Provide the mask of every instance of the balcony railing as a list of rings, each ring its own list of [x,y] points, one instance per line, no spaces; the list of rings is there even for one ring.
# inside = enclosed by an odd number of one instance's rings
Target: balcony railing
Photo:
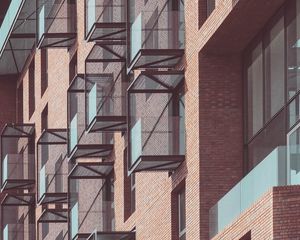
[[[34,176],[35,169],[34,146],[34,140],[33,136],[34,130],[34,125],[30,124],[7,124],[4,128],[1,134],[1,174],[2,172],[1,185],[2,191],[9,189],[30,189],[35,183],[35,174]]]
[[[35,40],[36,26],[36,15],[34,11],[36,7],[35,1],[27,0],[11,0],[8,8],[0,28],[0,74],[18,74],[22,70],[27,59],[31,52],[34,47]]]
[[[183,1],[177,1],[179,2],[167,0],[163,6],[157,6],[154,4],[148,4],[137,14],[130,13],[135,18],[130,27],[130,38],[129,55],[130,69],[143,68],[170,68],[175,66],[180,61],[184,51],[184,35],[185,31],[184,16],[184,6]]]
[[[132,83],[128,89],[129,113],[129,137],[128,141],[129,149],[129,170],[134,172],[141,171],[171,171],[176,169],[185,159],[185,134],[184,99],[182,93],[182,86],[184,77],[182,72],[178,71],[174,72],[171,71],[167,72],[147,71],[141,73]]]
[[[287,156],[286,146],[281,146],[276,148],[262,161],[225,195],[211,208],[209,213],[210,223],[210,237],[213,237],[236,220],[237,218],[257,201],[268,191],[273,187],[280,186],[300,184],[299,165],[299,154],[295,150],[290,160]],[[299,146],[294,146],[291,148],[299,149]]]
[[[90,157],[107,157],[111,152],[113,148],[113,138],[112,134],[106,133],[87,133],[85,130],[86,125],[85,118],[86,120],[85,111],[85,76],[78,74],[71,83],[68,92],[68,154],[69,160],[74,160],[79,158]]]
[[[112,40],[126,40],[126,11],[125,7],[126,1],[124,0],[115,0],[111,1],[107,0],[85,0],[86,26],[86,37],[87,41]]]
[[[33,224],[27,225],[29,226],[19,223],[21,224],[7,224],[4,226],[2,234],[3,234],[3,240],[20,240],[31,239],[35,239],[35,225]]]
[[[113,186],[109,177],[112,170],[113,164],[112,162],[83,162],[81,163],[77,163],[69,174],[69,184],[70,188],[69,207],[70,214],[69,232],[72,240],[75,239],[87,239],[95,229],[103,231],[112,231],[114,224],[114,209],[113,192],[112,190]]]
[[[57,1],[53,0],[38,0],[38,7],[37,11],[38,17],[37,16],[38,23],[37,32],[38,30],[37,36],[38,48],[65,47],[70,47],[75,43],[76,39],[76,1],[61,0]]]

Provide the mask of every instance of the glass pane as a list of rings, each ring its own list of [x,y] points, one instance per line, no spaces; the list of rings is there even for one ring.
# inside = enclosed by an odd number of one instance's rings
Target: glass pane
[[[73,149],[77,144],[77,137],[78,139],[77,133],[78,135],[77,126],[78,126],[77,123],[77,114],[75,114],[70,124],[70,148],[71,152]]]
[[[300,128],[299,128],[293,132],[293,133],[289,135],[288,157],[289,163],[289,168],[290,184],[294,185],[296,184],[300,184]]]
[[[2,183],[3,183],[7,180],[8,176],[8,155],[6,155],[3,161],[3,170],[2,175],[3,173],[2,178]]]
[[[139,119],[131,130],[131,163],[132,165],[138,160],[142,153],[142,130],[141,119]]]
[[[88,17],[88,22],[87,26],[88,28],[88,32],[90,31],[93,25],[96,21],[96,0],[88,0],[88,13],[87,11]]]
[[[185,230],[186,226],[186,213],[185,208],[186,208],[185,204],[186,206],[185,195],[185,190],[183,191],[179,194],[179,231],[180,233]]]
[[[287,95],[288,99],[294,96],[296,92],[300,90],[300,27],[300,1],[291,1],[287,13],[287,19],[288,23],[287,30],[287,83]]]
[[[95,117],[96,117],[97,113],[97,84],[94,84],[94,85],[89,93],[88,99],[89,113],[88,111],[89,117],[89,122],[90,124]]]
[[[265,73],[266,79],[265,86],[266,90],[265,95],[266,107],[265,105],[266,122],[277,113],[283,105],[284,103],[284,57],[284,20],[282,17],[271,30],[268,36],[267,35],[268,44],[265,50]]]
[[[262,128],[263,124],[263,64],[262,47],[262,43],[259,43],[253,51],[251,55],[250,64],[247,69],[248,89],[248,138],[250,138]]]
[[[40,40],[42,36],[45,32],[45,8],[44,5],[41,9],[41,10],[39,14],[39,40]]]
[[[142,17],[140,13],[135,20],[131,27],[131,60],[133,60],[137,53],[138,53],[142,46]]]
[[[8,227],[8,225],[6,225],[3,231],[3,240],[9,240]]]
[[[46,169],[45,165],[41,168],[40,172],[40,176],[39,191],[39,195],[41,198],[46,191]]]
[[[77,203],[72,207],[71,212],[71,235],[72,239],[75,237],[78,232],[79,227],[78,220],[78,203]]]

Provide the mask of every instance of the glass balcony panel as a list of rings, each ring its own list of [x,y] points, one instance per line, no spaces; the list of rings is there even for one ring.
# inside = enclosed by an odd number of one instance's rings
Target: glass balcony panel
[[[131,147],[132,145],[131,152],[131,163],[132,165],[139,159],[142,154],[142,123],[141,119],[137,121],[131,131]]]
[[[2,174],[3,178],[2,179],[2,183],[4,183],[8,178],[8,155],[6,155],[3,162],[3,170]]]
[[[210,209],[210,237],[214,237],[219,232],[232,223],[238,216],[252,205],[269,190],[273,187],[285,185],[290,181],[288,174],[291,170],[286,171],[288,166],[286,158],[286,147],[281,146],[276,148],[262,161],[251,171],[235,186]],[[298,144],[297,148],[299,148]]]
[[[41,39],[43,35],[44,33],[45,35],[45,6],[43,6],[40,11],[39,16],[39,23],[38,21],[39,25],[38,25],[39,27],[39,39]]]
[[[86,38],[88,41],[111,40],[125,40],[126,34],[125,11],[125,2],[127,1],[121,0],[115,0],[111,1],[105,0],[86,0],[86,15],[87,13],[86,20]]]
[[[70,146],[71,152],[77,144],[78,142],[78,128],[77,130],[78,122],[78,116],[76,113],[71,121],[70,126]]]
[[[40,173],[40,177],[39,188],[40,186],[39,193],[39,197],[41,198],[46,192],[46,169],[45,165],[41,168]]]
[[[88,99],[89,113],[88,111],[89,119],[89,123],[91,123],[93,119],[97,116],[97,84],[94,84],[94,85],[89,93]]]
[[[79,228],[78,217],[79,216],[78,213],[79,213],[78,208],[78,203],[77,203],[72,207],[71,212],[71,236],[73,240],[74,238],[78,233]]]

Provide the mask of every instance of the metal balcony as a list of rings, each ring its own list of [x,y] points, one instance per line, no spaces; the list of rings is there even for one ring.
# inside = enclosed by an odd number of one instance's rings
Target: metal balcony
[[[129,128],[128,140],[129,172],[148,171],[173,171],[185,160],[185,143],[184,98],[183,94],[184,75],[182,71],[170,71],[166,72],[152,71],[144,71],[132,82],[128,90],[128,111],[129,115],[128,120],[128,130]]]
[[[38,0],[37,13],[38,17],[37,20],[38,24],[37,31],[37,48],[63,48],[72,46],[75,43],[77,35],[76,30],[76,1],[64,0]]]
[[[1,203],[1,226],[2,232],[1,230],[2,238],[0,239],[7,240],[15,240],[32,239],[36,239],[35,234],[35,194],[21,193],[15,194],[6,193]]]
[[[35,183],[35,178],[34,171],[35,173],[34,144],[34,124],[6,124],[1,134],[1,170],[2,174],[1,183],[1,190],[2,192],[9,189],[31,189]]]
[[[92,157],[101,158],[109,156],[113,148],[113,138],[112,134],[104,133],[87,133],[85,130],[86,123],[85,122],[85,80],[85,76],[79,73],[72,81],[68,90],[68,157],[70,161],[81,158]]]
[[[111,231],[114,214],[113,187],[111,176],[113,166],[113,162],[81,162],[76,164],[75,165],[69,175],[69,205],[68,203],[70,220],[69,225],[69,233],[70,239],[87,239],[95,229]]]
[[[85,62],[86,71],[85,78],[85,87],[86,114],[87,132],[106,132],[125,131],[127,119],[126,114],[126,93],[128,85],[126,77],[125,56],[125,46],[123,41],[118,44],[102,43],[94,46],[87,58]]]
[[[126,40],[126,0],[111,0],[113,1],[105,0],[85,0],[85,31],[87,41],[112,40]]]
[[[18,74],[22,71],[27,60],[30,54],[34,48],[36,28],[36,15],[35,11],[36,7],[36,2],[31,0],[11,0],[10,4],[8,8],[0,28],[0,75],[11,74]]]
[[[130,42],[128,46],[128,55],[129,69],[168,68],[173,68],[179,63],[184,53],[184,39],[185,35],[184,16],[184,5],[183,1],[179,1],[167,0],[163,5],[158,1],[149,1],[137,11],[136,10],[132,12],[129,9],[130,18],[135,20],[129,24],[128,38]]]
[[[37,154],[38,184],[38,204],[44,204],[67,203],[67,186],[68,166],[66,156],[67,158],[67,129],[45,129],[41,135],[37,142]]]

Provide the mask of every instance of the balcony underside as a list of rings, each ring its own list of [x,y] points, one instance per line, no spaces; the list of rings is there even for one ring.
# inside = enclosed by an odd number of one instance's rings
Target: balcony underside
[[[267,0],[263,1],[259,0],[254,0],[250,1],[244,0],[239,0],[235,5],[232,10],[221,24],[213,34],[204,47],[202,51],[207,54],[216,54],[214,55],[227,54],[240,53],[249,43],[267,22],[276,12],[285,1],[286,0]],[[220,16],[214,16],[214,12],[208,21],[212,20],[211,22]]]
[[[91,122],[91,123],[88,129],[88,132],[111,132],[126,131],[127,127],[127,117],[125,116],[96,116]]]
[[[94,232],[86,239],[89,240],[135,240],[135,233],[133,232]]]
[[[114,162],[80,162],[80,163],[76,163],[76,164],[71,171],[69,175],[70,180],[71,179],[90,179],[101,178],[105,178],[110,174],[113,169]]]
[[[73,160],[78,158],[93,157],[100,157],[98,158],[104,157],[108,157],[113,149],[113,144],[77,144],[74,148],[69,156],[69,160]]]
[[[185,160],[185,156],[183,155],[178,155],[154,156],[156,155],[150,156],[146,156],[142,155],[136,161],[130,168],[130,172],[152,171],[173,171],[177,169],[181,163]]]
[[[87,37],[87,41],[89,42],[103,40],[126,40],[126,24],[125,22],[121,22],[119,23],[94,23]]]
[[[91,234],[85,233],[79,233],[75,235],[72,239],[73,240],[87,240],[90,235]]]
[[[68,198],[68,194],[66,193],[44,193],[41,197],[39,201],[40,206],[41,204],[58,203],[67,203]]]
[[[39,49],[44,48],[66,48],[70,47],[75,43],[77,34],[75,33],[44,33],[41,37],[38,43],[38,47]]]
[[[29,180],[31,179],[26,180],[22,179],[8,179],[10,180],[5,180],[3,184],[2,185],[1,191],[3,191],[11,189],[28,189],[32,187],[35,183],[35,180],[33,179]]]
[[[66,209],[46,209],[48,208],[44,209],[41,215],[37,221],[39,222],[37,223],[67,223],[68,221],[68,210]]]
[[[6,193],[1,203],[2,206],[27,206],[34,205],[35,203],[35,194],[27,193],[28,194],[20,193]]]
[[[141,49],[134,58],[129,69],[133,70],[135,69],[142,68],[174,68],[180,61],[184,53],[184,49]]]

